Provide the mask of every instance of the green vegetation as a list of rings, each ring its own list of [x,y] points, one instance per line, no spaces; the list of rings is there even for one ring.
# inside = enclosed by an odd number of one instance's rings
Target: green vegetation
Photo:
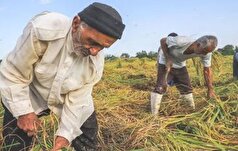
[[[213,60],[214,80],[214,85],[217,96],[217,99],[206,100],[206,87],[204,87],[203,77],[201,73],[201,65],[195,60],[188,60],[188,68],[194,89],[194,96],[197,109],[194,113],[186,114],[184,110],[180,107],[178,99],[179,94],[175,87],[170,87],[167,94],[164,96],[160,110],[160,115],[154,117],[150,113],[150,93],[153,89],[156,81],[156,61],[148,58],[143,58],[115,59],[106,61],[104,75],[102,79],[96,86],[93,93],[99,126],[99,134],[98,136],[100,149],[104,151],[170,151],[213,150],[232,151],[238,150],[238,123],[236,123],[236,117],[238,117],[238,82],[232,79],[232,56],[221,56],[217,55]],[[45,128],[41,130],[35,140],[34,151],[45,150],[49,150],[52,145],[53,135],[56,130],[58,121],[54,114],[48,117],[43,119]],[[2,122],[3,110],[0,113],[0,122]]]
[[[152,58],[156,59],[158,54],[159,53],[151,51],[148,53],[144,50],[140,51],[142,52],[137,52],[136,55],[137,58],[148,58],[152,59]]]
[[[225,46],[221,49],[218,49],[219,52],[223,55],[233,55],[236,50],[238,50],[238,47],[236,46],[234,46],[229,44]]]

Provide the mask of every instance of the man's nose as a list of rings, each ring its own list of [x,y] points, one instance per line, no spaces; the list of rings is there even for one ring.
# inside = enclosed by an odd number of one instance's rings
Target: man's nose
[[[91,53],[91,55],[96,56],[98,53],[100,51],[104,48],[102,47],[93,47],[89,48],[89,49]]]

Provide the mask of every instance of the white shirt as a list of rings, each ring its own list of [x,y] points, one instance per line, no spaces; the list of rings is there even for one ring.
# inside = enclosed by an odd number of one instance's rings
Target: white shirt
[[[93,100],[91,95],[93,87],[101,78],[102,76],[104,64],[104,57],[102,52],[98,53],[98,55],[85,57],[76,55],[73,51],[71,31],[71,20],[65,16],[57,13],[43,12],[32,19],[25,28],[14,49],[2,62],[0,68],[0,89],[3,103],[16,118],[21,115],[33,112],[37,114],[49,107],[56,115],[60,117],[60,123],[56,135],[62,136],[71,141],[82,133],[80,129],[81,126],[93,112],[94,110]]]
[[[212,53],[209,53],[205,55],[201,54],[194,54],[196,53],[190,54],[183,54],[184,52],[195,40],[189,37],[183,36],[179,36],[173,37],[169,36],[166,40],[166,45],[167,43],[169,50],[171,58],[172,56],[173,66],[171,67],[176,68],[181,68],[185,66],[186,66],[186,60],[195,57],[200,57],[201,59],[201,61],[205,68],[206,67],[210,67],[211,65],[211,61]],[[164,54],[161,50],[159,61],[160,64],[164,64],[166,63]]]

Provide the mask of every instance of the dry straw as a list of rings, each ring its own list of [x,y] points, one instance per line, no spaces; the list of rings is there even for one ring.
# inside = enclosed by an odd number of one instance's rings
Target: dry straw
[[[214,82],[217,98],[208,100],[206,97],[206,91],[201,72],[202,68],[197,60],[192,60],[188,61],[188,68],[194,90],[194,95],[196,107],[196,111],[188,113],[179,105],[179,93],[174,87],[170,87],[167,94],[163,98],[159,116],[152,116],[150,113],[149,97],[150,92],[154,87],[156,80],[156,61],[148,59],[139,59],[133,58],[124,60],[118,59],[106,62],[104,75],[102,80],[96,86],[93,93],[99,126],[98,138],[99,142],[99,150],[106,151],[182,151],[221,150],[225,151],[230,150],[238,150],[238,126],[235,119],[238,115],[238,88],[238,82],[232,79],[232,72],[231,68],[232,58],[216,55],[213,60]],[[43,119],[43,127],[36,139],[33,151],[43,150],[48,150],[52,147],[54,134],[56,130],[59,120],[53,115]],[[0,117],[2,121],[3,112],[0,112]]]

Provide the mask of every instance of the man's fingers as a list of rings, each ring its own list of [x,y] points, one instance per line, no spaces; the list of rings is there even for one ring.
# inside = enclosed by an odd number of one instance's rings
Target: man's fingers
[[[39,120],[34,121],[34,123],[33,124],[35,129],[38,129],[41,125],[42,124],[41,120],[37,119]]]
[[[55,140],[55,142],[52,150],[50,151],[57,151],[63,148],[64,147],[68,147],[69,145],[69,143],[67,139],[63,137],[59,136],[57,136]]]
[[[25,128],[24,127],[23,125],[18,122],[17,121],[17,126],[21,129]]]
[[[33,124],[29,126],[27,130],[25,131],[29,137],[34,136],[37,134],[38,127],[39,125],[34,122]]]
[[[18,127],[28,134],[29,133],[28,137],[29,136],[32,136],[33,133],[36,134],[38,129],[40,126],[40,122],[33,122],[35,123],[24,125],[19,125]]]
[[[37,134],[37,130],[41,123],[41,122],[38,118],[36,114],[33,112],[23,115],[19,116],[18,120],[17,121],[17,126],[21,129],[26,133],[27,133],[28,136],[31,136]]]
[[[30,132],[27,132],[27,134],[29,137],[37,135],[36,134],[36,133],[32,131],[28,131]]]
[[[28,133],[31,134],[38,132],[35,130],[37,129],[31,128],[26,128],[28,129],[23,129],[24,132],[28,134]]]

